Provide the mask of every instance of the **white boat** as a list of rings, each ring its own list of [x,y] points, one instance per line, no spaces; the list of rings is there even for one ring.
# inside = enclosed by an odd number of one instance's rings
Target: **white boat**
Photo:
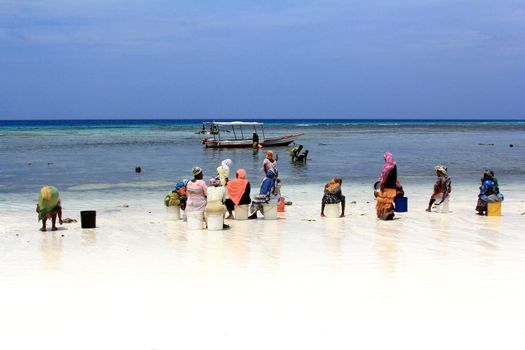
[[[204,123],[201,133],[211,135],[201,141],[208,148],[228,148],[253,147],[253,143],[256,142],[265,147],[282,146],[286,146],[293,142],[296,138],[303,136],[305,134],[291,134],[280,136],[276,136],[266,137],[264,129],[264,124],[260,122],[248,122],[235,121],[231,122],[212,122]]]

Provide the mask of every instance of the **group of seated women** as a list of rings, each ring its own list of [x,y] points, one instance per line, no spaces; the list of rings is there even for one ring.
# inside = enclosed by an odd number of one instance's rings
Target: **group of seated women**
[[[280,199],[280,182],[277,169],[277,156],[274,160],[272,151],[268,151],[262,167],[265,176],[260,186],[259,193],[250,198],[251,186],[246,171],[241,168],[236,171],[234,179],[229,179],[230,169],[233,163],[230,159],[225,159],[217,169],[217,176],[209,179],[209,188],[204,181],[202,169],[196,166],[192,170],[194,177],[191,181],[178,182],[174,191],[166,196],[166,205],[178,205],[188,213],[195,211],[200,211],[208,213],[228,213],[227,219],[234,219],[235,206],[249,205],[249,218],[257,218],[257,212],[264,212],[264,205],[269,204],[277,204]],[[379,179],[374,185],[376,201],[376,213],[378,218],[382,220],[393,220],[395,213],[395,198],[404,196],[404,191],[397,177],[397,165],[391,153],[385,151],[384,158],[385,162]],[[492,170],[486,170],[481,181],[480,191],[476,208],[479,215],[487,215],[487,203],[502,201],[504,197],[499,191],[498,182]],[[443,164],[435,167],[437,177],[428,206],[427,211],[448,201],[452,188],[447,168]],[[324,192],[321,202],[321,216],[325,216],[325,205],[330,204],[340,204],[340,217],[345,217],[345,197],[342,193],[342,178],[334,178],[324,186]]]
[[[257,212],[264,213],[264,204],[278,204],[280,197],[280,182],[277,169],[277,156],[274,160],[272,151],[268,151],[262,167],[265,176],[261,184],[259,192],[252,200],[250,196],[251,188],[245,169],[240,168],[236,172],[234,179],[229,179],[232,163],[231,159],[225,159],[217,169],[217,175],[209,180],[209,186],[205,183],[202,169],[198,167],[192,168],[193,179],[177,183],[176,188],[166,196],[165,202],[167,206],[174,205],[180,206],[184,210],[186,215],[192,212],[213,213],[219,213],[224,214],[228,212],[226,219],[234,219],[235,206],[249,205],[249,218],[257,218]]]

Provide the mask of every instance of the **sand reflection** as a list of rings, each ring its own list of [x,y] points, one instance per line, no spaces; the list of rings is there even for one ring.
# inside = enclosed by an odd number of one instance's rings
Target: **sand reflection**
[[[398,260],[399,229],[395,222],[382,222],[378,220],[376,230],[376,242],[375,246],[380,265],[388,278],[392,278],[396,271]]]
[[[338,257],[342,255],[342,242],[345,236],[345,220],[341,218],[326,218],[324,221],[325,241],[328,254],[331,256],[336,256]]]
[[[92,247],[96,246],[97,241],[96,236],[96,230],[94,229],[85,229],[81,231],[81,245],[87,247]]]
[[[277,220],[273,221],[263,221],[262,229],[257,236],[258,245],[259,244],[263,254],[266,264],[271,267],[275,268],[279,266],[281,262],[282,250],[282,239],[281,234],[286,231],[283,220]]]
[[[61,234],[56,232],[50,233],[45,233],[42,238],[40,247],[42,259],[42,266],[44,270],[49,271],[57,271],[60,267],[63,246],[62,245],[62,239]]]

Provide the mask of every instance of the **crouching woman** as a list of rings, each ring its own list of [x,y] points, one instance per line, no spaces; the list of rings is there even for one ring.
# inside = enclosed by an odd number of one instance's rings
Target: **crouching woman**
[[[494,175],[493,171],[489,169],[485,170],[485,171],[481,180],[480,192],[478,196],[478,200],[477,204],[476,209],[478,215],[487,215],[487,207],[488,203],[495,202],[500,202],[504,200],[503,194],[499,192],[499,187],[498,182]]]

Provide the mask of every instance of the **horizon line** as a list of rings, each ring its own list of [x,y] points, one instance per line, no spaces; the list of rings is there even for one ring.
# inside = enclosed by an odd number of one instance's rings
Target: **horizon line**
[[[264,120],[266,121],[279,120],[362,120],[397,121],[439,121],[443,120],[452,121],[525,121],[525,117],[507,117],[503,118],[499,117],[401,117],[397,116],[387,117],[315,117],[309,116],[307,117],[104,117],[58,118],[47,117],[39,118],[34,118],[28,117],[8,119],[0,119],[1,122],[12,121],[125,121],[134,120],[138,121],[155,120],[163,121],[174,120],[181,120],[188,121],[195,120],[199,121],[204,120]]]

